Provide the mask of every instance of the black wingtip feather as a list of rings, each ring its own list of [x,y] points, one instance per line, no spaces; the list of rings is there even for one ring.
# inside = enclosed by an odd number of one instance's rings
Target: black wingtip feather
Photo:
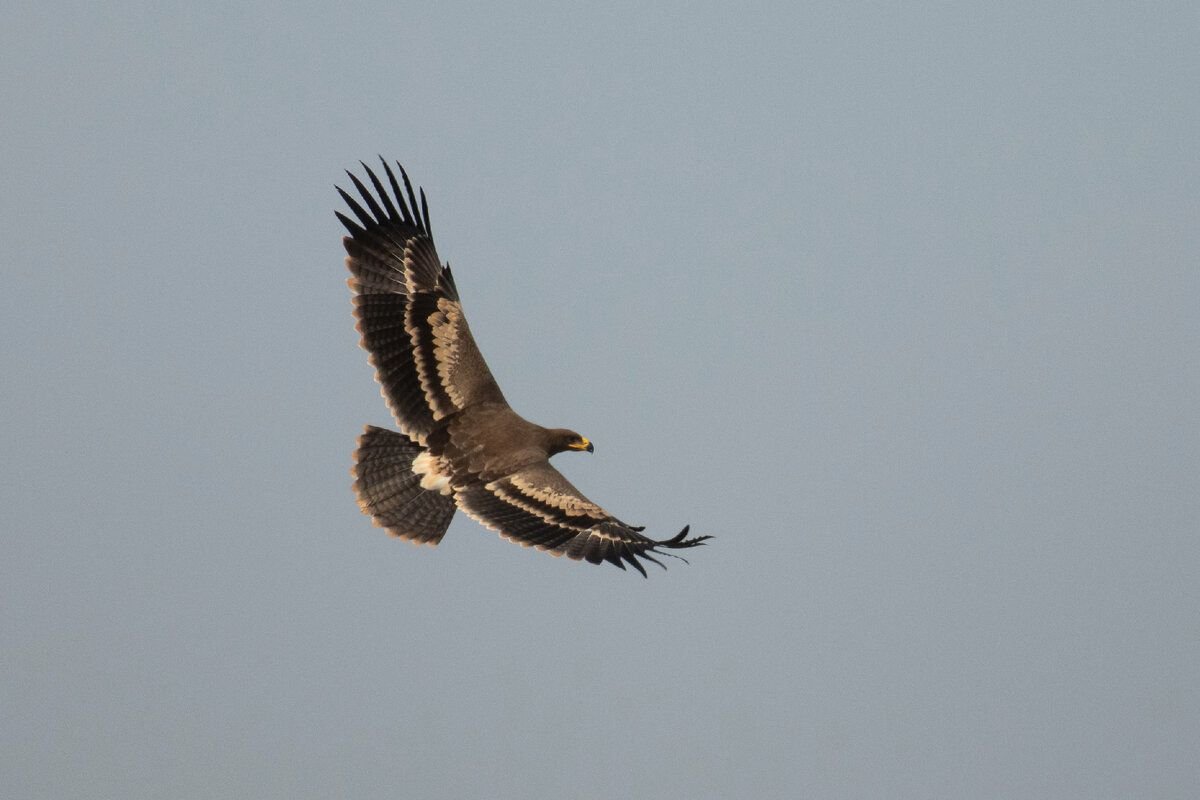
[[[336,216],[352,236],[347,238],[360,236],[365,233],[364,229],[352,220],[339,211],[335,211]]]
[[[643,558],[657,565],[665,571],[667,569],[665,565],[651,554],[659,552],[651,549],[638,553],[638,558]],[[657,554],[661,555],[663,554],[659,553]]]
[[[377,223],[374,218],[348,193],[337,186],[338,192],[349,207],[358,219],[364,228],[370,228]]]
[[[380,199],[387,211],[388,219],[394,220],[398,220],[400,216],[389,194],[376,174],[365,162],[359,161],[369,177]]]
[[[616,566],[624,571],[626,568],[622,561],[621,556],[615,549],[610,549],[604,556],[604,560]]]
[[[396,177],[391,167],[381,155],[380,158],[392,189],[392,193],[399,206],[400,216],[402,221],[412,224],[413,222],[411,213],[405,201],[404,196]],[[400,171],[404,172],[402,166]]]
[[[425,194],[423,188],[418,191],[420,192],[421,210],[426,235],[432,236],[432,231],[429,218],[428,206]]]
[[[347,171],[348,175],[363,199],[367,204],[373,214],[375,223],[381,222],[387,219],[387,215],[372,194],[366,187],[358,177]]]
[[[420,209],[409,177],[401,164],[397,161],[397,166],[400,171],[408,201],[408,205],[410,212],[408,221],[419,227],[421,223],[415,219],[415,215]]]
[[[690,525],[685,525],[680,533],[670,539],[656,542],[655,546],[665,547],[671,549],[680,549],[693,547],[703,545],[706,540],[713,538],[709,535],[696,536],[691,539],[685,539],[690,529]]]

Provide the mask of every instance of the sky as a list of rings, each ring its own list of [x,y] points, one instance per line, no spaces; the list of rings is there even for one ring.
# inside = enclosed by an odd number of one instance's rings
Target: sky
[[[19,798],[1128,798],[1192,798],[1200,791],[1200,157],[1200,13],[1194,3],[1016,3],[198,4],[14,3],[0,28],[0,232],[3,244],[0,338],[0,783]],[[661,539],[687,524],[714,540],[648,578],[517,548],[459,514],[436,550],[391,540],[358,511],[350,487],[350,455],[363,424],[390,424],[353,326],[334,185],[378,154],[401,162],[427,193],[439,255],[451,262],[473,331],[508,399],[527,418],[589,436],[596,454],[561,454],[554,463],[593,500]]]

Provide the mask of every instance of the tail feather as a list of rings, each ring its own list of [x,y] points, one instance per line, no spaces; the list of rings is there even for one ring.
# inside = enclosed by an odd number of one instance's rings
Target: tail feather
[[[435,545],[442,539],[456,510],[453,497],[421,488],[421,476],[412,470],[413,462],[424,450],[420,445],[400,433],[367,425],[363,434],[358,438],[353,471],[355,478],[354,488],[361,511],[371,516],[374,524],[385,528],[393,535],[406,540]]]

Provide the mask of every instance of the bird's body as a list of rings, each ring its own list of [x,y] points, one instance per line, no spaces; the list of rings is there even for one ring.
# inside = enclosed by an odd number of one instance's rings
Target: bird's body
[[[364,163],[374,194],[352,173],[350,178],[366,206],[339,188],[356,219],[337,213],[350,235],[344,238],[358,329],[400,433],[368,425],[355,454],[355,487],[361,509],[395,536],[436,546],[458,508],[505,538],[558,555],[596,563],[631,564],[645,575],[639,557],[654,561],[661,550],[694,547],[710,537],[685,538],[688,528],[669,540],[653,541],[585,497],[548,460],[564,450],[594,450],[590,440],[563,428],[548,429],[524,419],[508,405],[471,334],[449,266],[442,266],[433,244],[424,192],[418,200],[402,167],[403,191],[391,168],[384,162],[388,188]]]

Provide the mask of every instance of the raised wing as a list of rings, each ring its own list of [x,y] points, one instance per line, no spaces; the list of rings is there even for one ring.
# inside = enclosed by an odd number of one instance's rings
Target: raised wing
[[[401,431],[422,445],[442,420],[476,403],[505,401],[469,330],[450,268],[440,264],[432,238],[425,194],[420,192],[420,204],[405,171],[398,164],[404,191],[389,165],[383,162],[387,186],[363,163],[374,193],[355,174],[347,173],[362,201],[337,188],[356,219],[336,213],[350,235],[344,238],[356,316],[361,346],[367,350],[383,395]]]
[[[607,561],[625,570],[625,561],[646,576],[640,557],[664,567],[653,555],[669,555],[656,548],[679,549],[694,547],[712,537],[702,536],[686,539],[688,526],[672,539],[657,541],[640,534],[641,529],[625,524],[588,499],[548,462],[540,462],[486,484],[475,484],[456,491],[455,499],[460,509],[485,526],[512,541],[576,560],[584,559],[595,564]]]

